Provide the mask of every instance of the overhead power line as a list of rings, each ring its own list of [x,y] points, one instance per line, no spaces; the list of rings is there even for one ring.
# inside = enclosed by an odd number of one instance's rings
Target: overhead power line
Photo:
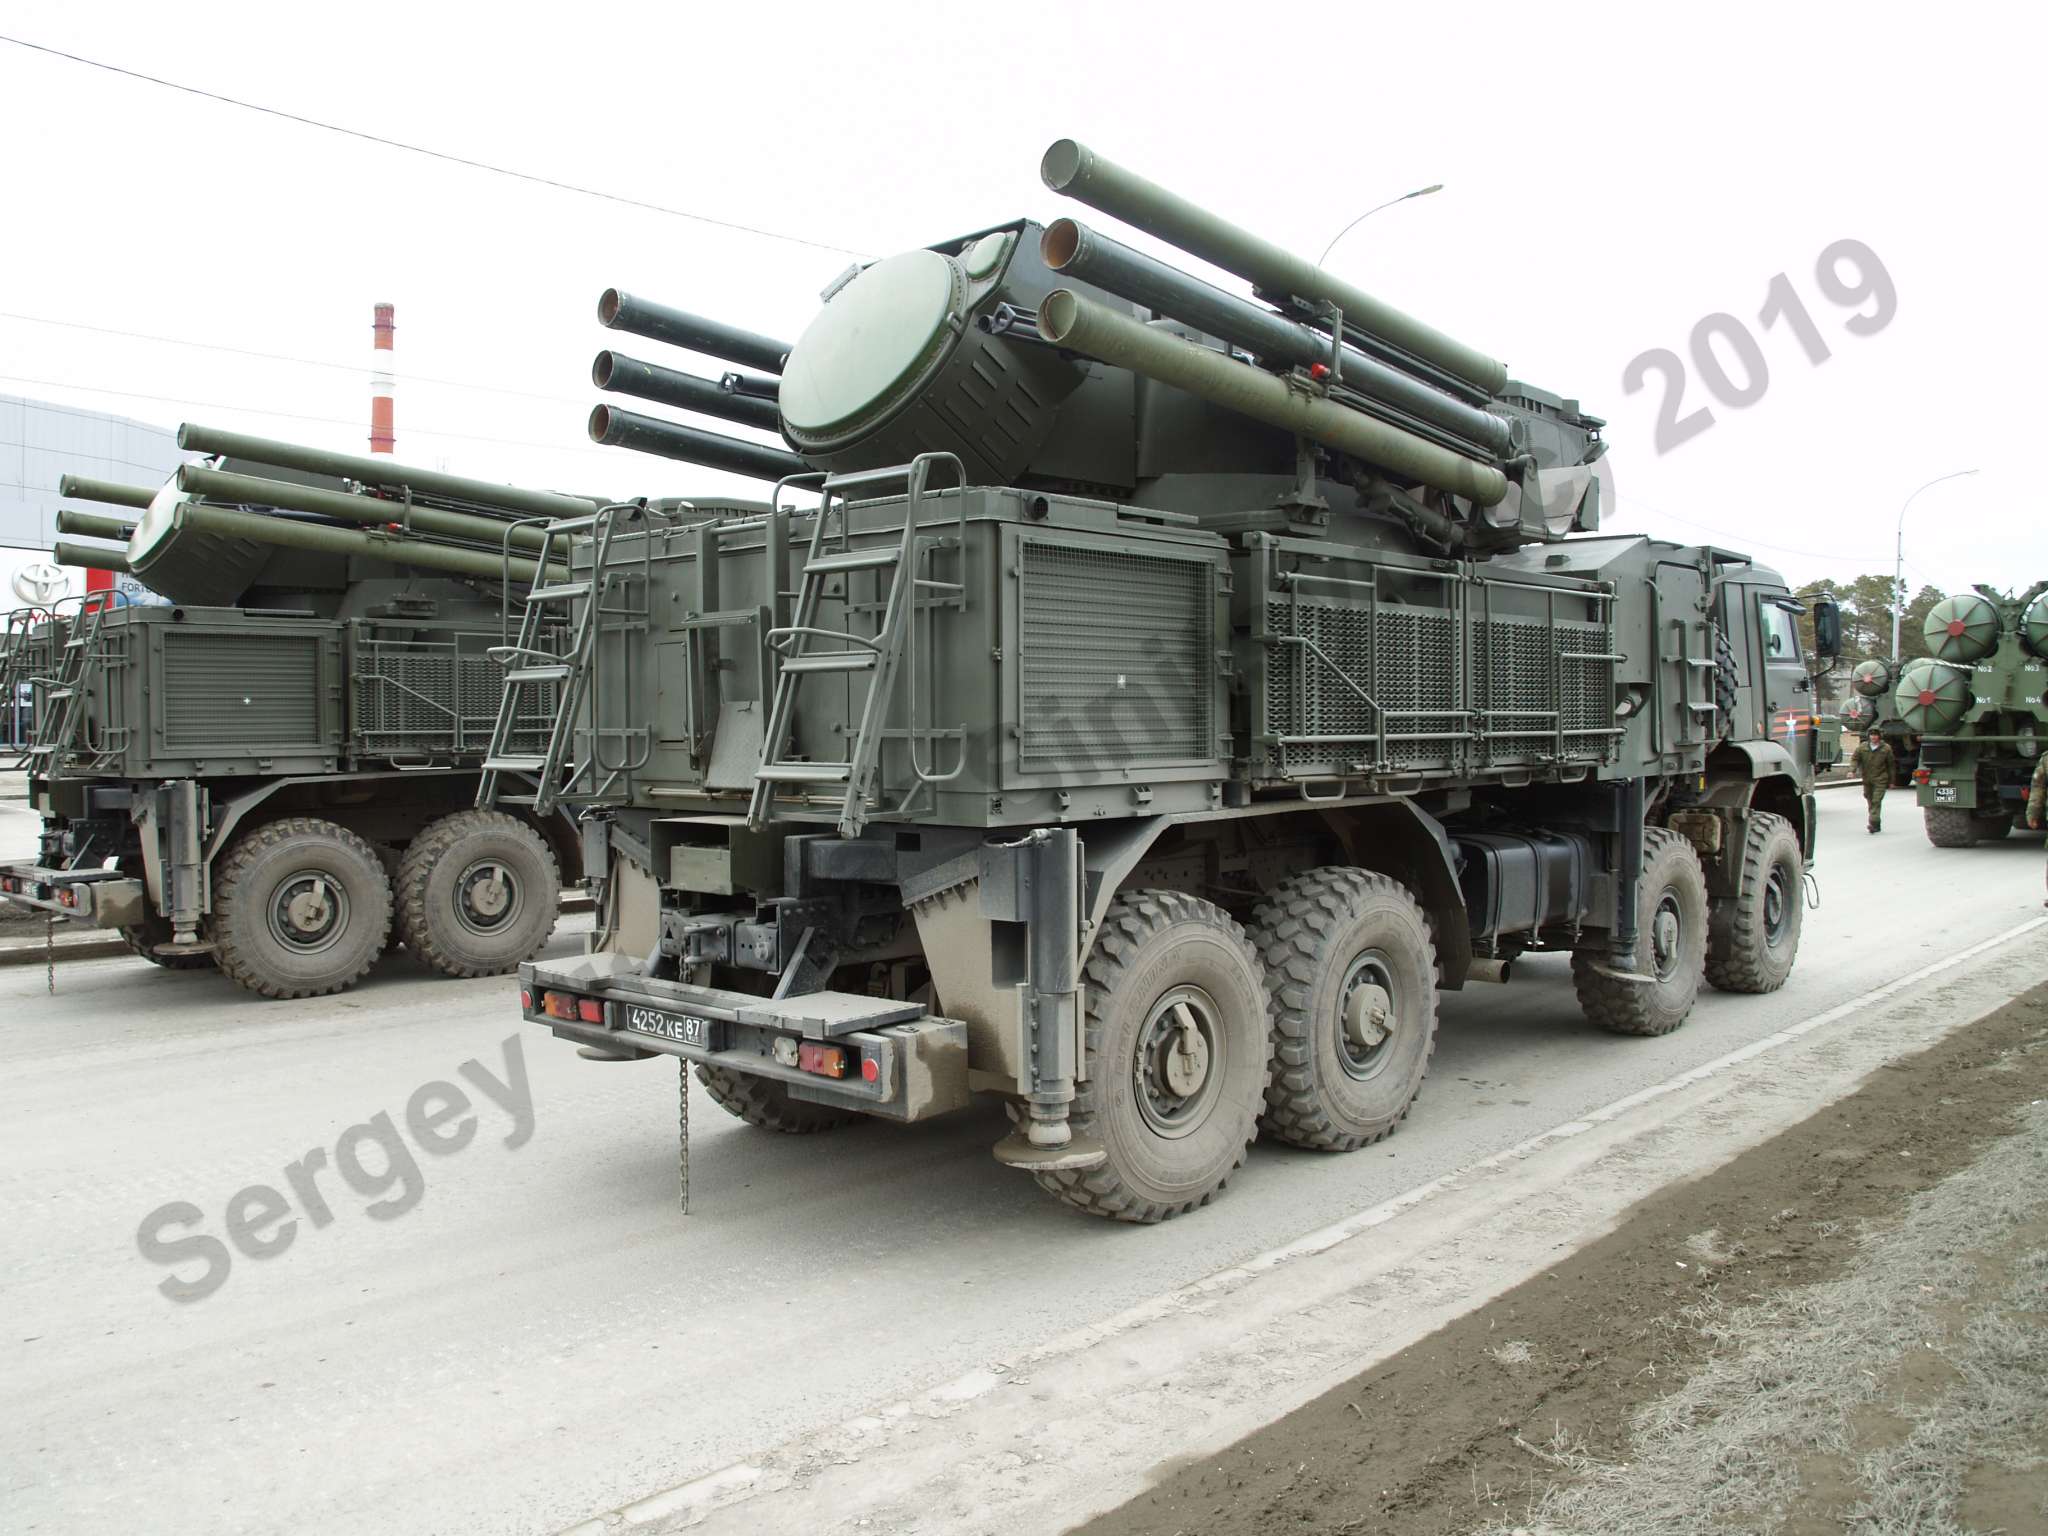
[[[57,380],[0,374],[0,382],[77,391],[84,393],[148,401],[161,404],[359,428],[365,424],[359,419],[338,418],[286,411],[270,407],[194,399]],[[617,462],[615,451],[571,444],[538,443],[528,439],[516,439],[406,425],[407,434],[437,438],[448,438],[516,447],[535,452],[554,453],[570,452],[598,456]]]
[[[348,363],[259,350],[183,337],[172,337],[15,312],[0,310],[0,318],[109,336],[339,371],[360,375],[367,371],[363,362]],[[423,384],[509,395],[554,403],[587,405],[584,399],[463,380],[402,372],[394,375],[399,383]]]
[[[1,33],[0,42],[119,76],[368,143],[533,184],[753,236],[842,255],[861,257],[867,254],[838,245],[593,188],[380,135],[211,91]]]

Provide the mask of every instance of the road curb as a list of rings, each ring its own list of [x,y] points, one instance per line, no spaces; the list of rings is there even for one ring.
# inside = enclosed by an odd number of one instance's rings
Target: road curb
[[[49,960],[63,962],[121,956],[133,953],[121,937],[94,932],[82,937],[60,937],[52,941],[42,937],[0,941],[0,966],[42,964]]]

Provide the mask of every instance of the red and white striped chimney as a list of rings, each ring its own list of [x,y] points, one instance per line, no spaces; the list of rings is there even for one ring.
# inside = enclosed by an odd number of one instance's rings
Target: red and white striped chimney
[[[371,411],[370,450],[372,454],[390,454],[395,451],[394,378],[390,370],[394,347],[395,309],[392,303],[376,303],[373,312],[373,367],[371,377]]]

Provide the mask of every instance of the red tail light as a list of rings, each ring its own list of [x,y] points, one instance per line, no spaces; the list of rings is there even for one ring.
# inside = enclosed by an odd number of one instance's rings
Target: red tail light
[[[522,1010],[528,1012],[533,1011],[533,993],[528,989],[522,989],[520,993]]]
[[[592,998],[582,998],[577,1000],[577,1016],[581,1021],[591,1023],[602,1023],[604,1019],[603,1005],[600,1000]]]
[[[846,1053],[843,1047],[817,1042],[802,1042],[798,1050],[798,1065],[801,1070],[817,1075],[839,1078],[846,1076]]]
[[[1931,770],[1925,767],[1914,770],[1913,779],[1916,784],[1925,785],[1931,781]]]
[[[861,1075],[866,1082],[873,1084],[879,1082],[880,1072],[879,1061],[873,1057],[863,1057],[861,1064]]]

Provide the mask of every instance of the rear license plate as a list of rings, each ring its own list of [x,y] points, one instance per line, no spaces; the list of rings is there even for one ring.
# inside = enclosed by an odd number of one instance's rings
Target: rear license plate
[[[625,1027],[635,1032],[667,1039],[680,1044],[710,1049],[714,1048],[718,1021],[699,1016],[677,1013],[639,1005],[623,1005]]]
[[[1957,789],[1954,784],[1943,783],[1934,785],[1933,799],[1937,802],[1954,802],[1957,798]]]

